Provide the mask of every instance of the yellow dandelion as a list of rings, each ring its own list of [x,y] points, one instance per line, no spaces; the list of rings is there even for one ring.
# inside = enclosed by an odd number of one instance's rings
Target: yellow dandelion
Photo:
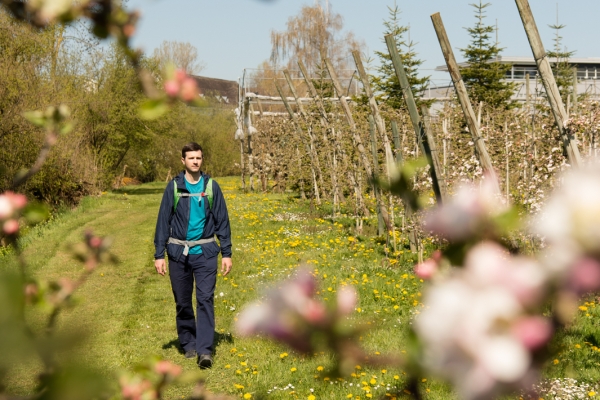
[[[280,354],[280,358],[283,359],[286,357],[288,357],[288,353],[285,352]]]
[[[555,365],[559,363],[559,360],[558,359],[554,359],[553,362]]]
[[[317,371],[322,371],[325,369],[321,366],[318,366],[317,369]]]
[[[293,367],[289,370],[292,372],[296,372],[297,370],[297,368],[295,367]]]
[[[245,388],[243,387],[245,386],[236,383],[235,385],[234,383],[234,386],[235,388],[240,390]]]
[[[252,398],[252,394],[248,393],[245,393],[243,397],[243,398],[247,400]]]
[[[228,364],[223,367],[226,369],[228,369],[232,367]]]

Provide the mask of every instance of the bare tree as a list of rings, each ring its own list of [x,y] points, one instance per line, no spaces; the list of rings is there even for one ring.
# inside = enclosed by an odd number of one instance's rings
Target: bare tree
[[[326,55],[331,60],[336,70],[346,69],[351,61],[351,50],[362,50],[364,44],[356,39],[351,32],[342,33],[343,19],[341,15],[331,12],[328,1],[324,8],[319,2],[312,6],[304,5],[297,16],[290,17],[287,23],[287,30],[281,32],[271,31],[272,50],[271,61],[277,68],[286,67],[290,69],[297,69],[297,62],[301,60],[311,73],[316,69],[322,69],[321,62],[322,55]]]
[[[188,75],[196,75],[205,67],[204,63],[198,60],[198,51],[193,45],[187,42],[169,41],[163,41],[159,47],[155,49],[153,55],[158,62],[161,69],[164,69],[167,64],[172,63],[178,68],[183,69]]]

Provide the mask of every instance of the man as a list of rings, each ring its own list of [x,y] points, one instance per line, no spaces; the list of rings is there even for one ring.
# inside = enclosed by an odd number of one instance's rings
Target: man
[[[214,314],[214,293],[216,281],[218,252],[222,253],[221,271],[224,277],[232,269],[231,248],[231,233],[227,209],[223,195],[218,184],[207,175],[201,172],[203,154],[201,146],[192,142],[182,148],[182,162],[185,169],[168,184],[163,195],[157,221],[154,244],[156,250],[154,258],[156,271],[162,276],[166,274],[165,253],[166,246],[169,262],[169,274],[176,304],[176,322],[178,337],[186,358],[198,357],[199,368],[210,368],[212,364],[212,355],[215,323]],[[192,303],[192,295],[194,280],[196,285],[197,316],[195,319]],[[215,234],[219,240],[220,246],[215,242]]]

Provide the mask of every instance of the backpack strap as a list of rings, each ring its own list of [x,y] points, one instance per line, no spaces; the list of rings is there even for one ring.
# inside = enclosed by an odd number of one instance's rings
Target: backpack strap
[[[213,187],[212,182],[213,184],[213,179],[211,178],[209,178],[206,189],[206,196],[208,200],[209,205],[209,209],[213,210],[212,209],[213,203]]]
[[[212,210],[213,202],[213,185],[212,187],[213,179],[209,177],[208,183],[207,181],[206,191],[202,193],[197,194],[181,193],[178,192],[177,184],[175,180],[173,180],[174,190],[174,196],[173,209],[175,213],[180,197],[196,197],[198,196],[203,197],[207,197],[209,205],[209,209]]]
[[[173,180],[174,191],[174,195],[173,210],[175,212],[177,205],[179,201],[180,196],[178,192],[177,184],[175,180]]]

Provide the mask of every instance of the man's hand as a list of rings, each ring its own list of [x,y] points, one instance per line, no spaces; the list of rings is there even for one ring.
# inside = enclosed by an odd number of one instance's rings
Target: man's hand
[[[228,258],[223,257],[222,259],[222,263],[221,272],[223,276],[225,276],[231,271],[232,265],[232,259],[228,257]]]
[[[165,259],[156,259],[154,262],[155,267],[157,272],[161,275],[164,276],[166,272],[166,266]]]

